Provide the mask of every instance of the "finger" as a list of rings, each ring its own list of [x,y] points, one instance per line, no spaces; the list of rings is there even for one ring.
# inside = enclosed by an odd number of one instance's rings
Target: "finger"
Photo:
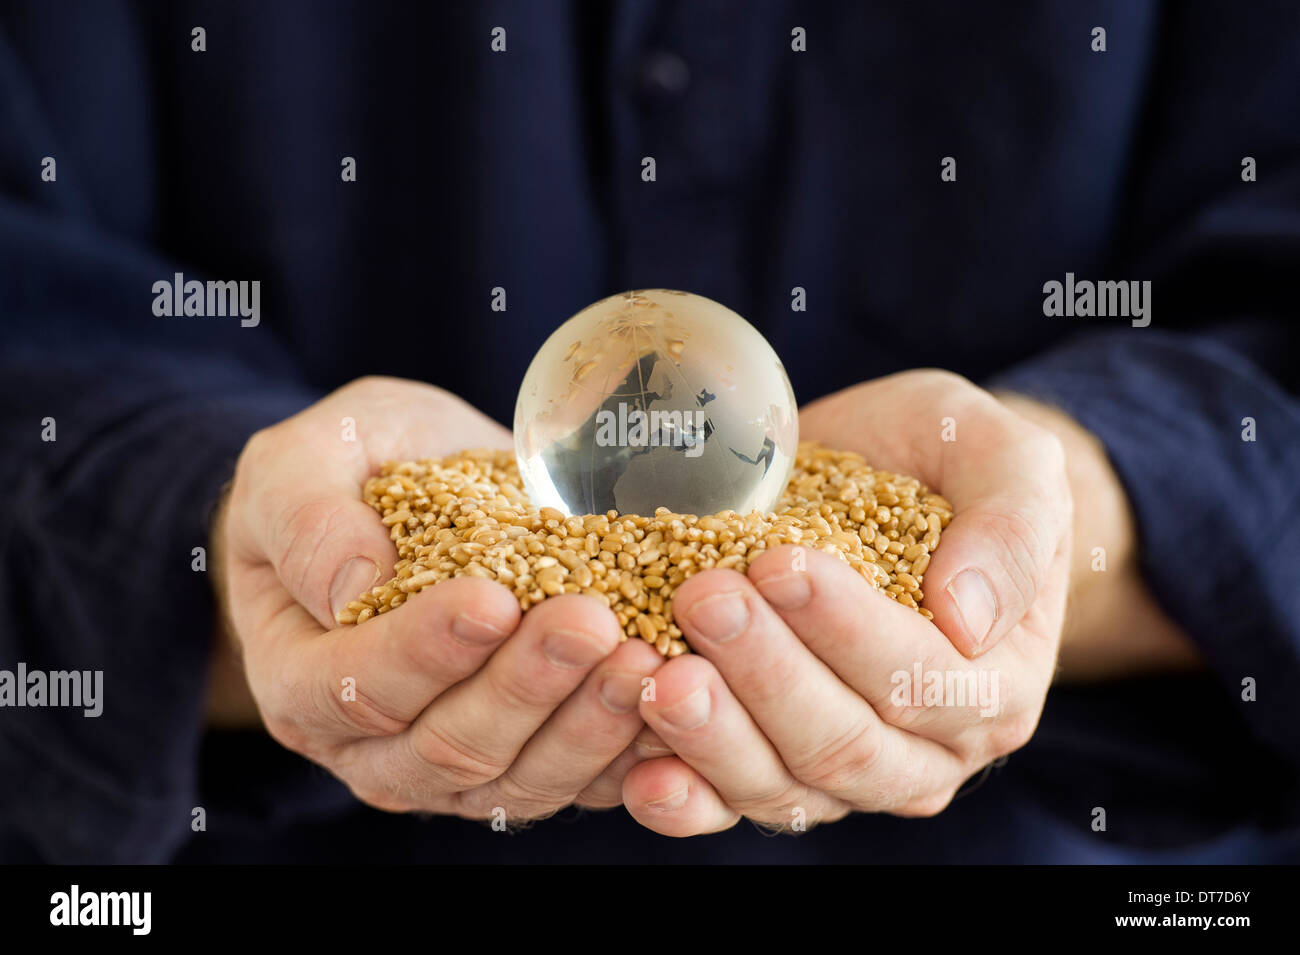
[[[366,474],[373,473],[385,460],[441,456],[449,450],[488,448],[511,450],[514,446],[512,432],[454,393],[423,382],[385,376],[368,376],[356,380],[330,394],[317,406],[326,422],[331,439],[338,436],[337,426],[344,416],[354,419],[359,448],[364,451]]]
[[[858,690],[847,683],[804,643],[743,575],[730,571],[710,571],[693,576],[674,594],[674,615],[694,649],[713,664],[728,688],[777,751],[793,777],[817,792],[873,809],[898,810],[929,790],[935,781],[961,772],[961,761],[940,744],[902,731],[883,720]],[[845,623],[855,625],[844,652],[857,676],[888,681],[889,670],[866,671],[854,649],[872,641],[872,633],[862,626],[863,605],[852,596],[878,597],[880,602],[898,606],[874,593],[853,570],[834,557],[816,552],[810,569],[795,572],[816,580],[819,590],[834,596],[810,602],[814,616],[804,618],[816,630]],[[787,553],[773,552],[754,562],[761,574],[788,572],[792,564]],[[693,750],[665,735],[678,754],[704,773],[727,799],[728,786],[695,761]],[[927,624],[936,645],[954,659],[961,659],[938,632]],[[846,571],[852,580],[835,580],[829,587],[819,571]],[[859,595],[850,585],[856,582],[868,591]],[[656,676],[661,695],[666,676]]]
[[[593,808],[605,808],[620,804],[623,780],[630,768],[641,762],[673,755],[672,751],[657,734],[643,725],[633,742],[608,768],[583,791],[575,801],[579,805],[587,805]]]
[[[361,736],[401,732],[447,689],[475,673],[515,629],[521,616],[518,602],[506,588],[494,582],[469,578],[450,579],[411,597],[398,612],[381,615],[359,627],[339,627],[314,641],[298,642],[291,651],[297,673],[314,675],[322,684],[322,690],[336,697],[344,684],[352,690],[347,706],[327,708],[338,724],[335,729]]]
[[[791,819],[795,807],[801,807],[810,817],[821,818],[844,808],[838,800],[814,791],[794,777],[782,762],[778,752],[724,683],[715,667],[701,656],[693,654],[676,658],[656,671],[656,700],[640,704],[645,721],[682,759],[706,778],[728,806],[758,821],[782,825]]]
[[[253,437],[239,461],[228,514],[234,557],[250,564],[269,563],[286,591],[326,629],[335,627],[335,613],[379,581],[384,568],[390,572],[398,557],[389,532],[373,509],[360,499],[360,487],[368,473],[360,457],[331,456],[319,446],[324,439],[319,434],[301,438],[287,423]],[[287,455],[285,446],[293,446],[295,454]]]
[[[263,547],[283,586],[323,627],[336,626],[336,618],[348,602],[356,599],[378,583],[397,561],[397,554],[386,528],[372,508],[354,497],[321,496],[299,501],[283,510],[265,532]]]
[[[1047,584],[1054,557],[1069,533],[1072,507],[1061,444],[1044,430],[1040,436],[1008,438],[986,462],[984,473],[963,475],[951,483],[955,516],[944,530],[925,575],[925,605],[937,625],[963,654],[969,657],[988,651],[1021,621]]]
[[[358,740],[346,756],[351,778],[368,778],[387,788],[387,795],[412,802],[415,809],[447,792],[458,792],[484,785],[500,776],[515,760],[528,741],[597,664],[617,648],[623,635],[617,619],[603,603],[578,595],[561,595],[545,600],[524,615],[514,633],[477,673],[451,688],[432,703],[406,731],[393,738]],[[385,791],[378,791],[365,801],[384,805]]]
[[[728,806],[708,781],[678,757],[667,757],[640,763],[629,771],[623,783],[622,799],[630,815],[646,828],[666,836],[683,837],[719,832],[731,828],[741,817],[740,813]]]
[[[978,736],[1013,705],[1020,685],[1041,682],[1013,649],[992,655],[978,665],[964,658],[931,622],[873,589],[846,563],[828,554],[805,550],[797,566],[791,556],[794,548],[782,547],[758,556],[749,567],[749,577],[759,594],[805,646],[868,704],[890,726],[932,741],[962,757],[979,744]],[[918,756],[904,758],[910,770],[921,764]],[[928,763],[943,757],[940,752],[923,754]],[[936,678],[943,693],[936,697],[933,689]]]
[[[360,495],[362,485],[386,459],[398,454],[409,456],[448,447],[509,447],[509,432],[455,396],[430,386],[393,379],[361,379],[331,394],[308,410],[252,437],[239,460],[229,513],[237,524],[233,538],[247,561],[269,560],[287,591],[326,629],[334,627],[339,610],[390,574],[397,558],[390,530]],[[350,421],[350,428],[340,428],[340,421]]]
[[[606,809],[615,807],[622,804],[622,786],[627,773],[634,766],[643,761],[633,746],[629,746],[595,779],[574,799],[574,804],[584,808],[597,809]]]
[[[968,657],[987,651],[1021,620],[1048,577],[1051,560],[1073,517],[1060,440],[964,379],[945,371],[908,372],[906,388],[893,376],[850,388],[813,403],[800,413],[801,435],[861,453],[875,466],[911,474],[945,494],[957,513],[946,528],[925,575],[925,606],[953,645]],[[933,423],[932,438],[898,441],[896,421]],[[951,420],[956,440],[944,440],[939,421]]]
[[[823,397],[799,409],[800,439],[819,441],[831,447],[861,453],[872,467],[914,476],[932,488],[943,489],[945,455],[953,446],[940,440],[940,419],[950,417],[965,421],[973,396],[991,397],[960,376],[937,370],[913,370],[864,382]],[[899,422],[922,423],[926,426],[900,430]],[[920,436],[934,433],[933,441]]]
[[[474,818],[489,815],[494,808],[501,805],[511,818],[536,818],[568,805],[624,752],[644,725],[638,710],[646,679],[662,664],[663,658],[643,640],[627,640],[593,670],[581,686],[555,712],[531,738],[506,772],[489,784],[461,794],[463,813]]]
[[[381,615],[359,627],[341,627],[327,633],[277,586],[267,596],[284,604],[258,638],[244,646],[245,667],[265,721],[280,737],[286,733],[317,736],[316,746],[371,735],[389,735],[401,732],[443,691],[477,671],[514,628],[520,616],[517,600],[503,587],[490,581],[462,578],[445,581],[414,596],[400,612]]]
[[[647,726],[642,729],[632,744],[635,751],[641,760],[655,759],[674,754],[671,747],[667,745],[660,736]]]

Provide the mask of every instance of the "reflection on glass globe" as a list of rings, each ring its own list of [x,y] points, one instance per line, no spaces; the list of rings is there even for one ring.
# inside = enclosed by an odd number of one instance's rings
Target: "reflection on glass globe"
[[[534,505],[552,507],[571,515],[615,512],[651,516],[658,506],[680,513],[711,514],[726,510],[772,512],[789,478],[798,441],[797,407],[785,370],[765,338],[740,316],[710,299],[678,290],[642,290],[618,294],[589,306],[562,325],[543,345],[527,370],[517,401],[514,425],[516,452],[524,485]]]

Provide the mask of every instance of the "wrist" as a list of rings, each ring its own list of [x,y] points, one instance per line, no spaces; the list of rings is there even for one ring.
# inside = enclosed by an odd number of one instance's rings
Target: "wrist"
[[[213,640],[209,663],[210,669],[205,711],[207,727],[219,729],[245,729],[261,726],[260,715],[248,685],[240,648],[236,640],[228,608],[226,553],[224,538],[231,483],[226,484],[215,509],[209,536],[210,573],[213,601]]]
[[[1059,679],[1080,680],[1110,678],[1160,670],[1188,669],[1201,664],[1193,644],[1152,597],[1140,573],[1138,530],[1122,483],[1113,468],[1102,442],[1063,410],[1015,393],[1000,393],[996,396],[1010,409],[1057,436],[1065,449],[1067,473],[1074,504],[1073,551],[1071,555],[1069,595],[1059,657]]]

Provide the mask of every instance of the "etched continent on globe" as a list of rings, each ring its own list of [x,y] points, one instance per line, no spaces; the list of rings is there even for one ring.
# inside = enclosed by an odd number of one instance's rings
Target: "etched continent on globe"
[[[798,441],[797,406],[782,363],[764,337],[738,314],[705,297],[673,290],[638,290],[609,297],[579,312],[553,333],[534,358],[525,375],[516,406],[514,432],[520,473],[532,502],[574,515],[616,512],[651,516],[657,507],[704,516],[726,510],[771,512],[788,482]]]

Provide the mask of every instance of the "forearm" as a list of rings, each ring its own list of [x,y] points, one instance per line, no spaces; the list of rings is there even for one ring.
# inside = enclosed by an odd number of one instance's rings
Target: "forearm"
[[[1074,503],[1074,528],[1069,601],[1059,660],[1058,680],[1068,681],[1112,678],[1145,672],[1195,668],[1203,665],[1193,643],[1156,603],[1142,579],[1138,564],[1135,524],[1125,493],[1100,441],[1063,411],[1018,394],[1002,393],[998,395],[1011,409],[1055,434],[1065,447],[1069,481]]]

